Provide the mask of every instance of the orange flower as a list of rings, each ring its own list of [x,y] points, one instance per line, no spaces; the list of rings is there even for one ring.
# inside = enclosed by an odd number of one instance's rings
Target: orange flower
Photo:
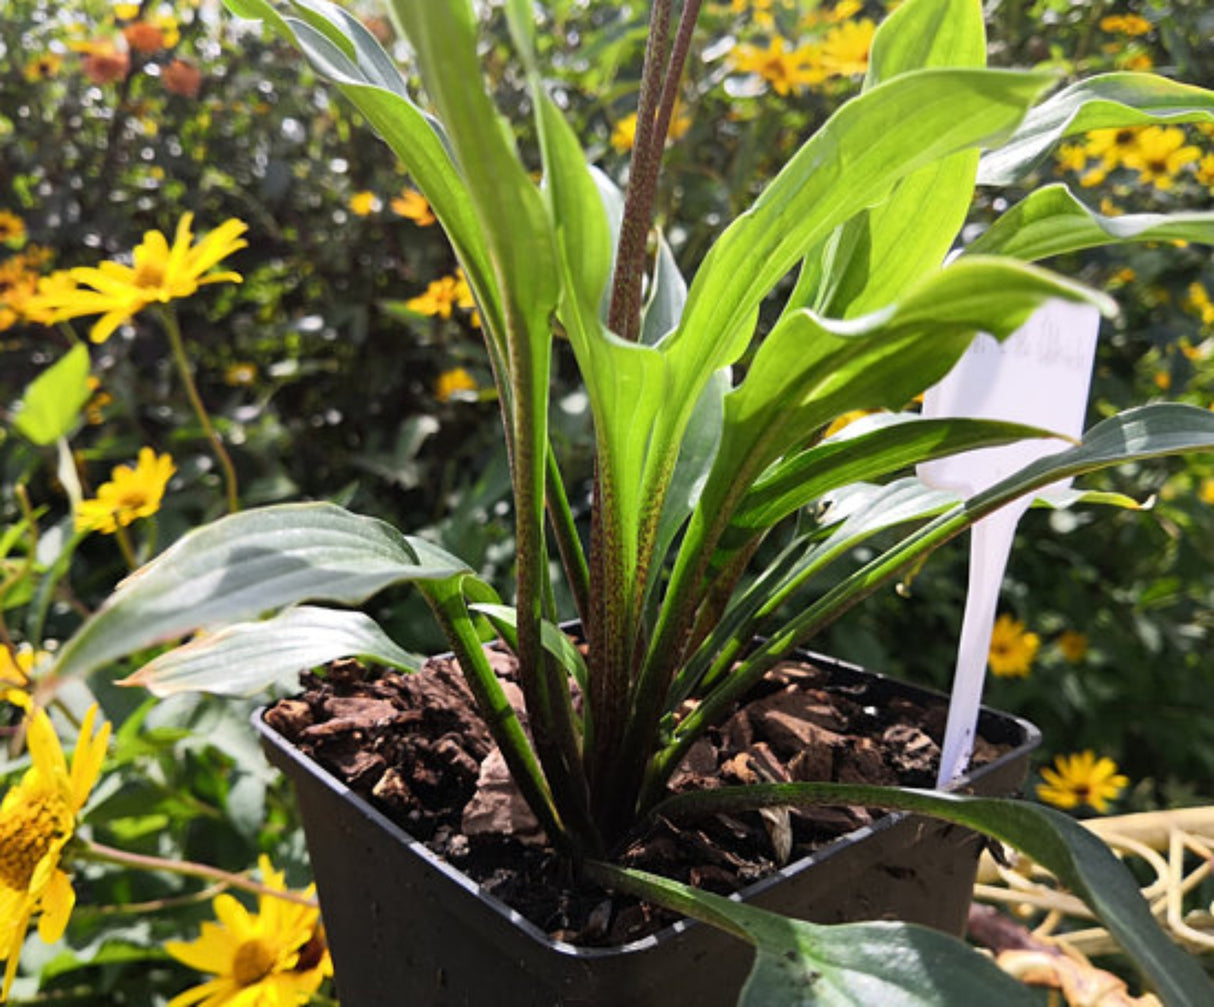
[[[165,35],[159,27],[147,21],[137,21],[122,28],[123,35],[131,49],[146,54],[158,52],[165,47]]]
[[[130,66],[129,54],[110,48],[99,47],[84,58],[82,69],[86,77],[95,84],[102,85],[124,79],[129,72]]]
[[[391,199],[390,206],[394,213],[410,220],[418,227],[427,227],[436,223],[436,218],[427,200],[420,192],[406,188],[402,191],[401,195]]]
[[[172,94],[192,99],[197,97],[200,91],[202,80],[202,72],[190,62],[180,59],[174,59],[162,69],[161,77],[165,90]]]

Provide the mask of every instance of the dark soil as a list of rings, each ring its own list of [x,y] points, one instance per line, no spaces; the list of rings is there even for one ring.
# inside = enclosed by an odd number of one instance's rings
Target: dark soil
[[[281,701],[265,713],[270,725],[477,883],[556,938],[583,945],[616,944],[634,940],[671,922],[673,917],[647,905],[574,886],[566,863],[546,845],[543,833],[514,788],[455,662],[440,658],[430,660],[420,673],[406,676],[347,661],[334,663],[325,676],[304,675],[302,697]],[[901,697],[877,707],[863,685],[832,683],[829,673],[805,663],[785,663],[771,672],[743,707],[694,746],[670,783],[673,791],[752,782],[829,781],[931,787],[934,783],[946,712],[943,702],[923,706]],[[717,892],[732,893],[880,815],[861,808],[818,808],[717,815],[693,822],[661,822],[625,850],[619,861]],[[491,650],[491,660],[514,706],[523,712],[513,657]],[[988,762],[1002,751],[979,740],[974,763]]]

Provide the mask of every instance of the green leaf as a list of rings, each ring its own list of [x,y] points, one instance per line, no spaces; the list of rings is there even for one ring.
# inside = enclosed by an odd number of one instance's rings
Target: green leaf
[[[1063,138],[1098,129],[1214,121],[1214,92],[1148,73],[1120,72],[1096,76],[1069,86],[1031,110],[1013,136],[1000,147],[985,154],[979,167],[978,185],[1010,185],[1037,166]]]
[[[545,621],[542,625],[542,642],[544,647],[576,682],[584,694],[588,687],[585,661],[580,651],[560,627]],[[507,642],[513,647],[517,629],[517,611],[514,607],[491,603],[474,603],[468,605],[469,610],[486,616]]]
[[[846,103],[801,147],[747,212],[733,222],[713,246],[694,279],[680,328],[666,344],[680,371],[707,379],[707,374],[736,359],[750,339],[750,320],[760,301],[815,243],[858,211],[881,202],[899,180],[954,153],[999,140],[1013,130],[1049,79],[1046,75],[999,70],[935,68],[901,74]]]
[[[65,355],[35,378],[26,389],[13,419],[15,429],[36,445],[46,446],[69,434],[75,426],[81,410],[91,394],[88,383],[90,360],[88,349],[84,344],[77,344]]]
[[[356,657],[410,672],[421,667],[422,659],[399,648],[371,618],[360,612],[298,606],[266,620],[234,624],[189,642],[155,659],[118,684],[145,687],[159,698],[182,692],[204,692],[228,696],[250,696],[274,684],[296,684],[299,672],[343,658]]]
[[[1048,273],[1003,259],[962,259],[922,281],[896,305],[852,322],[838,322],[804,311],[786,315],[760,347],[744,381],[725,398],[725,422],[721,446],[701,504],[710,514],[721,515],[732,486],[746,486],[750,477],[813,434],[817,428],[844,413],[856,409],[899,408],[947,373],[978,331],[986,331],[1001,339],[1015,331],[1040,304],[1051,297],[1092,301],[1110,313],[1116,308],[1107,298]]]
[[[783,460],[755,480],[738,505],[731,522],[733,527],[759,530],[772,526],[789,514],[830,491],[854,482],[870,481],[923,462],[979,448],[1001,445],[1028,438],[1056,436],[1049,431],[1020,424],[970,419],[922,419],[916,414],[875,415],[858,420],[840,434]]]
[[[735,361],[749,343],[760,303],[777,282],[812,248],[859,211],[881,202],[901,179],[952,154],[998,140],[1010,132],[1048,80],[1044,75],[993,70],[928,68],[903,74],[846,103],[790,160],[747,212],[733,222],[710,250],[692,283],[679,328],[660,344],[669,372],[663,410],[652,425],[639,499],[659,509],[690,414],[712,372]],[[658,511],[641,524],[656,527]]]
[[[942,262],[964,222],[971,201],[979,157],[977,150],[967,150],[925,166],[900,181],[886,200],[852,218],[837,233],[826,255],[830,261],[815,307],[822,314],[838,317],[855,317],[893,302],[906,288]],[[907,72],[932,67],[983,67],[986,61],[986,37],[981,3],[976,0],[910,0],[896,9],[880,26],[873,39],[866,89]]]
[[[1172,1007],[1199,1007],[1210,1002],[1212,986],[1196,959],[1185,953],[1166,936],[1151,914],[1132,875],[1100,839],[1065,814],[1040,805],[1008,799],[967,797],[922,790],[829,783],[797,783],[724,788],[680,795],[659,804],[653,815],[702,814],[709,810],[759,806],[851,805],[888,808],[924,814],[976,829],[1018,849],[1055,874],[1063,885],[1082,898],[1151,980],[1164,1001]]]
[[[461,562],[432,544],[402,535],[385,522],[352,514],[331,504],[309,503],[274,506],[235,514],[189,532],[157,558],[127,578],[58,653],[57,673],[64,677],[83,674],[127,654],[196,631],[250,618],[307,600],[321,600],[354,606],[390,584],[422,580],[444,580],[468,570]]]
[[[711,924],[755,946],[755,962],[738,998],[738,1007],[850,1007],[854,1005],[880,1005],[884,1007],[944,1007],[992,1002],[1009,1007],[1040,1007],[1040,996],[999,969],[992,961],[954,937],[921,926],[887,921],[824,926],[794,919],[648,873],[595,862],[587,866],[586,874],[605,886],[630,893]]]
[[[1166,241],[1179,240],[1214,244],[1214,211],[1196,211],[1167,214],[1134,214],[1110,217],[1089,209],[1061,183],[1039,189],[1004,213],[965,250],[965,254],[1000,254],[1030,261],[1088,248],[1139,241]]]

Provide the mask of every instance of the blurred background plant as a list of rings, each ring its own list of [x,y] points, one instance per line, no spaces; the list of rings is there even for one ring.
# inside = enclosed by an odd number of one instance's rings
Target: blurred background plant
[[[6,685],[38,678],[39,655],[66,637],[130,566],[226,508],[224,477],[154,311],[136,314],[103,343],[88,345],[89,318],[48,325],[36,309],[39,278],[128,256],[153,229],[171,237],[186,212],[200,238],[233,218],[247,224],[247,244],[222,262],[243,280],[203,288],[174,306],[199,398],[233,462],[241,507],[289,499],[328,498],[433,536],[492,578],[512,564],[507,472],[472,300],[427,206],[364,123],[273,38],[234,23],[215,1],[8,0],[0,27],[0,672]],[[1202,460],[1120,470],[1088,484],[1129,494],[1149,508],[1030,512],[1009,568],[987,700],[1035,720],[1045,731],[1046,798],[1066,790],[1069,769],[1101,767],[1097,802],[1073,801],[1078,814],[1214,801],[1214,665],[1214,463]],[[691,274],[711,239],[831,110],[860,88],[879,1],[722,0],[706,3],[673,125],[657,218],[685,275]],[[251,704],[180,698],[157,704],[112,685],[113,673],[56,692],[54,720],[66,738],[94,698],[115,728],[105,769],[85,816],[87,834],[110,847],[248,871],[265,852],[296,889],[306,882],[306,859],[290,807],[244,724]],[[202,979],[163,948],[195,939],[217,889],[180,876],[91,862],[76,871],[77,907],[62,941],[26,941],[17,997],[52,992],[59,1003],[157,1004]],[[1205,248],[1127,246],[1051,264],[1116,296],[1124,313],[1104,330],[1092,396],[1092,419],[1156,397],[1214,404],[1214,267]],[[1195,84],[1214,85],[1214,12],[1200,0],[1005,0],[988,6],[993,63],[1054,68],[1061,76],[1148,68]],[[648,4],[553,0],[535,5],[552,86],[596,164],[622,184],[632,141]],[[1032,182],[1059,180],[1105,215],[1214,204],[1214,137],[1208,128],[1167,127],[1091,135],[1063,147]],[[955,545],[906,584],[833,626],[820,648],[893,674],[946,687],[952,670],[964,588],[965,548]],[[590,474],[587,400],[558,352],[553,417],[570,473]],[[483,64],[529,151],[526,101],[496,5],[487,5]],[[440,645],[420,604],[407,593],[375,600],[388,629],[422,650]],[[0,714],[11,758],[0,770],[11,787],[29,763],[20,753],[20,709]],[[347,3],[389,44],[393,29],[373,4]],[[82,501],[107,501],[115,520],[81,521]],[[980,201],[972,208],[972,237],[1004,206]]]

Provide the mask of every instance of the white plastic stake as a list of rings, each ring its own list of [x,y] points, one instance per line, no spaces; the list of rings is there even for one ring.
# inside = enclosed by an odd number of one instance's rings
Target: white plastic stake
[[[931,417],[963,416],[1028,423],[1077,439],[1082,433],[1100,316],[1095,307],[1055,301],[1047,303],[1002,344],[981,333],[951,372],[925,395],[923,415]],[[941,787],[966,772],[972,752],[1000,586],[1018,520],[1032,501],[1026,496],[982,520],[972,528],[969,583],[938,783]],[[1035,439],[1001,447],[978,450],[919,465],[918,476],[929,485],[972,496],[1036,459],[1063,449],[1065,441]],[[1060,489],[1069,486],[1070,479],[1056,484]]]

